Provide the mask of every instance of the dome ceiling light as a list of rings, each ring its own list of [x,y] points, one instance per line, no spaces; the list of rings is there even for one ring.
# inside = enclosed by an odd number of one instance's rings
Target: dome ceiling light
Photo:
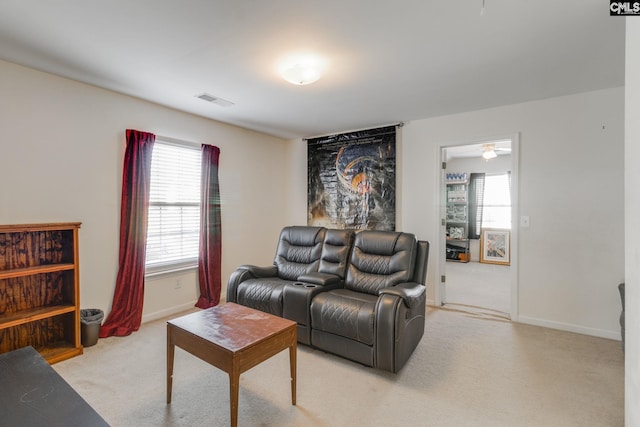
[[[305,85],[313,83],[320,79],[326,66],[326,60],[316,55],[307,53],[295,53],[284,58],[279,62],[278,69],[278,73],[282,78],[290,83],[297,85]]]
[[[307,66],[300,64],[296,64],[280,72],[282,77],[287,81],[293,84],[299,85],[303,85],[310,84],[316,81],[321,77],[321,73],[318,69],[311,66]]]

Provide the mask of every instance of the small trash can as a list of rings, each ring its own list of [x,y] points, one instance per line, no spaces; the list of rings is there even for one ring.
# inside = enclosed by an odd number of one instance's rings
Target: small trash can
[[[99,309],[80,309],[81,327],[81,340],[82,346],[87,347],[95,345],[98,341],[100,328],[104,315],[103,311]]]

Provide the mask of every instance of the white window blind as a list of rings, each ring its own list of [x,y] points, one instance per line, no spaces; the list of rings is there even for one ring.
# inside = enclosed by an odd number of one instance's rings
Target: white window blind
[[[152,159],[146,255],[146,267],[147,273],[174,269],[197,265],[199,246],[200,204],[200,150],[194,147],[178,145],[157,140],[154,145]]]
[[[511,206],[509,174],[499,174],[491,175],[487,174],[485,178],[484,189],[482,223],[482,228],[498,228],[511,229]]]

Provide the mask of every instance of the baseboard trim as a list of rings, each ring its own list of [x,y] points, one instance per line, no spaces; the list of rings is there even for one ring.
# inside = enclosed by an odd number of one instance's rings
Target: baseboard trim
[[[512,322],[526,324],[543,327],[586,335],[621,341],[621,331],[611,331],[581,326],[572,324],[541,319],[519,315],[516,319],[511,319]],[[431,306],[437,308],[435,305],[435,300],[431,299],[427,299],[427,306]]]
[[[519,315],[516,322],[526,324],[554,329],[586,335],[621,341],[621,335],[620,331],[611,331],[581,326],[567,323],[551,321],[547,320]]]
[[[170,307],[166,309],[147,314],[143,314],[142,319],[142,323],[144,323],[160,319],[167,316],[184,311],[194,308],[197,300],[192,301],[176,306]]]

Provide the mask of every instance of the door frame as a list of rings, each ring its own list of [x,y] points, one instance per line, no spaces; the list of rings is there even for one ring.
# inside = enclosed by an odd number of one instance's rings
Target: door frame
[[[490,141],[511,139],[511,183],[512,187],[511,202],[511,218],[512,226],[511,230],[510,279],[510,289],[511,293],[510,304],[510,317],[512,321],[518,321],[519,310],[518,287],[518,277],[519,221],[519,168],[520,132],[509,134],[478,138],[470,140],[439,144],[438,148],[439,156],[436,157],[439,172],[437,216],[438,241],[436,271],[436,282],[434,300],[436,306],[442,306],[446,301],[446,282],[441,281],[446,272],[446,257],[445,253],[446,243],[446,182],[445,171],[442,166],[446,160],[445,155],[446,148],[469,145],[481,144]]]

